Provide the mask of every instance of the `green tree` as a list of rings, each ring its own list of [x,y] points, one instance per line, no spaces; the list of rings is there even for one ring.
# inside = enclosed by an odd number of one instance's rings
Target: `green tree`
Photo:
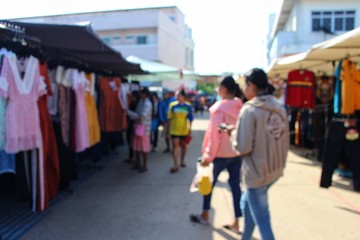
[[[215,88],[216,88],[215,84],[202,83],[198,83],[196,87],[197,90],[201,90],[203,92],[207,94],[213,94],[215,92]]]

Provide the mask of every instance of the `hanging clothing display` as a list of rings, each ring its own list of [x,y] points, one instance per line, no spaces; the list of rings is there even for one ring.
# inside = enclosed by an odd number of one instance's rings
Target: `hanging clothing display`
[[[360,83],[359,85],[360,79],[357,79],[358,73],[357,75],[356,65],[349,59],[347,58],[342,61],[341,68],[340,78],[341,82],[341,93],[342,103],[341,114],[353,114],[355,111],[360,110]]]
[[[86,74],[86,78],[87,80],[86,85],[85,102],[86,106],[89,136],[89,145],[92,146],[100,142],[101,135],[100,132],[100,127],[98,118],[98,114],[96,106],[95,97],[94,99],[95,78],[94,74]]]
[[[334,81],[335,81],[333,76],[322,75],[318,75],[320,76],[317,76],[316,85],[316,101],[322,104],[326,104],[333,100],[334,94]]]
[[[85,103],[85,96],[86,86],[87,80],[84,73],[74,69],[73,68],[72,73],[73,88],[75,92],[75,102],[76,106],[75,115],[75,127],[74,131],[75,135],[75,152],[82,152],[90,146],[88,121],[86,104]]]
[[[43,95],[38,101],[38,105],[40,114],[40,125],[42,134],[43,144],[44,168],[44,180],[45,196],[44,194],[45,206],[44,204],[45,209],[49,207],[50,201],[54,199],[57,195],[59,187],[60,181],[60,169],[59,164],[57,144],[54,131],[50,114],[48,108],[48,96],[54,95],[53,94],[52,88],[48,73],[48,68],[46,63],[40,65],[40,72],[42,77],[43,75],[47,89],[47,94]],[[38,209],[41,209],[40,203],[38,201]],[[40,197],[37,198],[40,199]]]
[[[6,173],[16,173],[16,162],[15,155],[13,154],[9,154],[4,151],[5,150],[0,150],[0,175]]]
[[[341,83],[341,72],[342,64],[343,60],[340,60],[336,68],[334,74],[335,78],[335,82],[334,99],[333,103],[334,109],[334,113],[336,114],[340,114],[342,109],[342,99],[341,94],[342,90]]]
[[[125,129],[126,123],[123,122],[123,115],[125,114],[121,106],[119,99],[119,93],[121,82],[122,81],[118,78],[105,77],[100,79],[99,83],[100,99],[99,115],[100,127],[102,132],[117,132]]]
[[[353,187],[355,191],[360,191],[360,160],[359,162],[360,151],[359,123],[357,118],[353,117],[350,118],[346,116],[335,116],[332,120],[329,127],[328,134],[323,155],[323,161],[321,179],[320,186],[324,188],[329,188],[332,184],[332,176],[337,165],[339,163],[342,152],[345,152],[347,158],[351,164],[352,171],[353,175]]]
[[[6,153],[4,150],[6,142],[6,128],[5,115],[7,103],[7,100],[4,100],[1,96],[0,99],[0,174],[9,173],[16,173],[16,168],[15,155]],[[3,56],[8,53],[5,49],[1,49],[0,57],[1,63],[3,59]]]
[[[46,86],[43,78],[40,74],[39,60],[32,56],[24,59],[18,59],[14,53],[9,53],[4,56],[0,77],[0,95],[4,98],[9,100],[6,109],[6,140],[5,151],[8,153],[16,153],[31,150],[31,173],[33,211],[36,211],[37,193],[40,197],[40,209],[43,210],[45,206],[45,194],[44,163],[42,139],[40,124],[39,110],[37,102],[40,96],[46,94]],[[30,160],[26,160],[28,165]]]
[[[285,101],[286,106],[307,109],[313,109],[315,106],[315,76],[313,72],[306,70],[293,70],[288,73],[288,77],[287,81]]]
[[[35,57],[31,56],[25,60],[26,69],[25,70],[24,77],[21,77],[20,72],[17,66],[18,65],[17,60],[15,55],[11,54],[12,55],[5,56],[0,77],[0,93],[2,97],[9,99],[6,111],[6,143],[5,150],[9,153],[14,153],[42,147],[39,115],[39,111],[37,101],[39,97],[46,93],[46,86],[42,77],[40,77],[39,66],[39,62]]]
[[[275,78],[270,78],[269,81],[274,87],[275,89],[274,95],[280,104],[285,105],[285,91],[286,93],[285,86],[285,80],[279,77]]]

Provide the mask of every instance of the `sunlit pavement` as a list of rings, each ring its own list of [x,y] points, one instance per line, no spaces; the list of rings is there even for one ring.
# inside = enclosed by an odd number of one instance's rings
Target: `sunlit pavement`
[[[122,161],[127,157],[126,147],[121,149],[118,159],[112,162],[59,205],[36,226],[21,239],[32,239],[37,240],[52,239],[111,239],[118,240],[135,239],[139,240],[186,239],[202,240],[211,239],[240,239],[240,236],[230,232],[221,227],[232,220],[232,200],[227,181],[228,175],[224,171],[220,176],[218,185],[214,189],[212,205],[213,206],[211,226],[205,226],[194,224],[189,221],[189,214],[201,212],[202,200],[198,193],[189,193],[189,186],[195,173],[195,166],[196,158],[200,156],[202,137],[207,124],[208,113],[202,117],[198,115],[193,125],[193,139],[189,146],[187,157],[187,166],[174,175],[168,172],[172,165],[171,155],[162,153],[164,146],[162,137],[158,138],[160,145],[157,153],[150,153],[149,164],[149,172],[139,174]],[[273,228],[277,239],[350,239],[360,239],[360,194],[352,191],[351,182],[334,175],[335,187],[328,189],[322,189],[318,187],[319,178],[321,173],[320,163],[302,158],[297,149],[289,154],[285,175],[270,191],[270,206]],[[260,239],[258,231],[254,231],[254,239]]]

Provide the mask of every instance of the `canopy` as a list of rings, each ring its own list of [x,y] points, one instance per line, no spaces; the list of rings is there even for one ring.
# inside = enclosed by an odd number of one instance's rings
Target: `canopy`
[[[96,34],[93,30],[90,24],[79,25],[47,24],[27,23],[3,20],[3,24],[15,25],[22,28],[27,36],[31,36],[39,39],[41,46],[41,51],[46,55],[47,61],[54,61],[59,63],[64,62],[70,63],[70,65],[86,67],[95,71],[103,71],[118,75],[133,74],[144,74],[139,64],[133,64],[124,59],[120,53],[114,50],[103,42]]]
[[[313,45],[310,49],[305,52],[281,58],[275,61],[275,62],[268,72],[269,76],[279,75],[285,77],[290,70],[297,69],[307,69],[316,72],[320,72],[329,74],[333,74],[336,62],[346,57],[350,57],[354,61],[360,61],[360,27],[353,30],[323,42]]]
[[[198,78],[198,75],[192,71],[186,70],[182,70],[175,67],[164,64],[157,62],[148,60],[135,56],[130,56],[126,58],[129,62],[131,62],[136,64],[140,64],[141,68],[146,71],[150,73],[145,75],[140,75],[132,74],[128,75],[128,79],[132,80],[145,81],[152,81],[175,80],[194,80]]]

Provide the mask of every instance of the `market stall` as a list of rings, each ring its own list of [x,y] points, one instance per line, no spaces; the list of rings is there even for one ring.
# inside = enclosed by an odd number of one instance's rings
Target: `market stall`
[[[331,186],[332,175],[340,162],[341,168],[349,170],[353,179],[353,187],[355,191],[360,191],[360,165],[358,159],[360,152],[359,127],[360,95],[360,27],[351,31],[315,45],[305,52],[278,59],[268,71],[269,78],[276,82],[283,81],[282,88],[284,95],[284,105],[288,108],[290,117],[290,127],[293,131],[293,144],[297,145],[305,139],[305,145],[300,146],[310,147],[306,142],[313,142],[318,153],[318,160],[323,162],[323,168],[320,186],[326,188]]]

